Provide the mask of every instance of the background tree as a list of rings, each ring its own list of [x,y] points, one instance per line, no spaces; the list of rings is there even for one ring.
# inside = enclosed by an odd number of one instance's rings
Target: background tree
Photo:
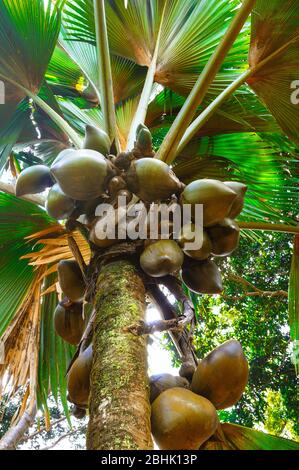
[[[287,294],[290,262],[292,254],[292,238],[285,234],[268,234],[264,233],[253,239],[243,236],[239,248],[226,264],[225,288],[223,295],[214,297],[207,296],[193,297],[197,308],[198,320],[195,336],[195,346],[199,357],[203,357],[214,348],[228,339],[235,338],[241,342],[250,364],[250,377],[246,392],[238,403],[231,411],[221,411],[222,420],[250,427],[263,426],[268,432],[278,435],[291,436],[298,439],[299,401],[296,376],[290,344],[290,333],[288,323],[288,309]]]

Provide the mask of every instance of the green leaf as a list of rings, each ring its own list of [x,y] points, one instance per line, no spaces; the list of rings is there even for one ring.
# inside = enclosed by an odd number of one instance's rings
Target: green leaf
[[[243,182],[248,185],[248,191],[245,200],[245,206],[242,215],[245,220],[273,220],[291,222],[292,217],[297,216],[299,210],[297,185],[299,181],[295,171],[297,160],[290,154],[281,154],[281,135],[275,141],[275,134],[271,134],[273,141],[267,140],[267,134],[260,135],[253,133],[239,133],[237,134],[218,135],[211,137],[204,137],[198,140],[194,139],[185,149],[181,156],[175,161],[174,171],[186,184],[198,178],[213,178],[224,180],[235,179]],[[289,143],[289,151],[298,154],[298,149]],[[288,141],[285,137],[284,141],[286,146]]]
[[[54,312],[58,302],[58,297],[56,291],[43,297],[41,312],[41,330],[40,341],[39,362],[37,399],[40,408],[47,412],[49,393],[52,393],[57,402],[59,398],[63,406],[64,412],[70,424],[70,418],[69,407],[67,401],[67,384],[66,371],[69,363],[75,352],[75,348],[71,346],[56,335],[53,318]],[[51,286],[57,279],[57,274],[46,277],[45,289]]]
[[[182,94],[188,94],[191,90],[197,79],[223,35],[229,21],[235,13],[235,8],[240,5],[238,0],[226,1],[228,0],[189,0],[184,3],[180,0],[167,1],[165,15],[167,20],[163,26],[157,64],[155,81]],[[107,2],[107,22],[110,48],[112,55],[124,58],[139,65],[148,67],[152,60],[163,11],[164,3],[158,0],[142,1],[134,0],[128,4],[127,8],[122,0]],[[82,65],[84,71],[97,87],[95,50],[94,46],[96,42],[95,35],[93,4],[91,0],[68,0],[65,5],[63,16],[63,23],[64,29],[61,43],[69,52],[73,49],[70,55],[76,53],[76,62]],[[237,75],[242,70],[244,57],[248,52],[248,24],[240,34],[217,77],[209,93],[214,96],[224,89]],[[114,82],[117,82],[113,73]]]
[[[298,0],[274,0],[270,2],[266,0],[257,0],[255,9],[252,15],[252,26],[249,62],[251,67],[259,67],[257,71],[247,82],[264,102],[283,130],[294,142],[299,143],[299,105],[292,101],[291,96],[294,91],[292,84],[299,78],[299,56],[298,52],[299,42],[298,7]],[[272,56],[274,57],[264,65],[260,66],[264,60]]]
[[[8,121],[5,120],[5,119],[1,104],[0,107],[0,117],[4,120],[1,122],[7,122],[0,130],[0,174],[7,161],[8,157],[9,157],[16,142],[19,138],[22,132],[24,127],[28,121],[30,116],[30,112],[27,100],[23,100],[18,106]]]
[[[280,132],[280,129],[275,120],[256,95],[249,90],[247,86],[242,86],[239,93],[224,103],[218,110],[199,131],[196,136],[198,137],[237,132]],[[183,97],[174,93],[168,89],[164,89],[150,104],[146,122],[149,127],[158,128],[162,126],[170,126],[174,120],[180,108],[185,102]],[[199,108],[198,113],[202,112],[210,102],[210,98]]]
[[[299,450],[299,443],[290,440],[277,437],[252,429],[233,424],[223,423],[221,427],[225,437],[230,446],[235,450]]]
[[[5,83],[5,104],[0,106],[0,113],[1,121],[8,123],[1,129],[0,138],[0,171],[5,164],[7,159],[24,126],[28,121],[28,105],[21,104],[17,109],[18,103],[26,96],[26,92],[19,87],[23,87],[33,93],[37,93],[41,86],[48,64],[57,41],[60,27],[60,15],[58,6],[53,7],[51,1],[35,0],[3,0],[0,4],[0,79]]]
[[[296,236],[294,242],[294,248],[291,266],[290,278],[289,283],[289,318],[291,338],[295,343],[296,345],[299,344],[299,236]],[[294,362],[297,374],[299,371],[298,363]]]
[[[53,5],[50,0],[42,1],[44,0],[3,0],[0,5],[0,13],[1,17],[0,30],[0,76],[4,76],[32,92],[36,93],[39,89],[44,78],[44,75],[56,44],[60,27],[60,15],[58,7]]]
[[[86,85],[86,81],[84,76],[81,70],[62,49],[58,47],[56,47],[48,67],[45,77],[48,83],[58,91],[65,94],[67,88],[74,93],[82,92]]]
[[[0,309],[0,338],[13,318],[18,308],[26,297],[26,295],[34,279],[35,275],[33,268],[28,265],[28,261],[19,258],[31,252],[33,244],[25,241],[24,238],[32,234],[48,227],[54,222],[49,217],[44,210],[33,204],[4,193],[0,193],[0,224],[1,228],[0,235],[1,256],[0,265],[0,294],[1,298]]]

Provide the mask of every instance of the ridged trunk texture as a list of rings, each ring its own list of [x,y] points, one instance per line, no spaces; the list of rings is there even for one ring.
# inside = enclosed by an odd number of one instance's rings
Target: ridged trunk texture
[[[91,378],[90,417],[87,435],[87,450],[147,450],[153,447],[150,428],[150,410],[148,384],[146,340],[144,337],[136,337],[124,331],[125,328],[144,319],[145,309],[145,290],[142,280],[133,264],[126,260],[118,260],[110,263],[102,268],[98,278],[95,301],[96,317],[94,330],[93,347],[94,354]]]

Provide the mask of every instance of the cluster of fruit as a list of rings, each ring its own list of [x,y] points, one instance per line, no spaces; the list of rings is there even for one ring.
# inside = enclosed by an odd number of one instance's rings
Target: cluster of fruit
[[[161,450],[194,450],[198,449],[213,436],[220,426],[217,411],[233,406],[241,398],[248,381],[248,364],[239,341],[231,340],[226,342],[211,352],[200,362],[194,373],[191,384],[185,379],[167,374],[151,377],[151,396],[152,408],[151,421],[153,437]]]
[[[61,290],[66,297],[57,306],[54,313],[54,325],[56,333],[65,341],[73,345],[77,345],[81,342],[86,326],[88,315],[84,319],[83,310],[83,304],[86,287],[84,279],[78,263],[73,260],[64,260],[59,262],[58,267],[58,278]],[[74,413],[76,417],[80,418],[85,415],[85,410],[88,405],[88,399],[90,391],[90,374],[92,362],[92,344],[87,344],[84,348],[80,347],[79,355],[72,364],[68,373],[68,400],[75,405]]]
[[[24,170],[19,176],[16,187],[16,195],[38,193],[51,186],[47,199],[46,208],[51,216],[59,220],[71,218],[83,221],[89,230],[91,247],[103,249],[124,240],[97,237],[97,225],[103,223],[102,217],[95,217],[95,209],[103,203],[110,202],[117,212],[118,196],[125,196],[128,205],[134,197],[150,207],[152,203],[159,202],[171,203],[175,198],[180,205],[190,204],[194,213],[196,205],[203,204],[203,244],[198,250],[191,250],[187,248],[197,227],[191,222],[181,227],[179,237],[175,239],[169,222],[169,239],[146,240],[140,258],[140,266],[147,275],[154,277],[160,277],[181,272],[182,279],[189,289],[197,293],[216,294],[222,291],[221,273],[212,258],[228,256],[237,248],[239,240],[239,227],[234,220],[242,210],[247,186],[237,182],[221,182],[217,180],[205,179],[196,180],[185,187],[166,163],[154,158],[151,133],[144,125],[140,125],[137,131],[137,136],[134,149],[130,152],[122,152],[116,156],[110,155],[111,147],[109,139],[105,132],[91,126],[87,126],[83,148],[79,150],[69,149],[62,151],[57,157],[50,168],[43,165],[34,166]]]

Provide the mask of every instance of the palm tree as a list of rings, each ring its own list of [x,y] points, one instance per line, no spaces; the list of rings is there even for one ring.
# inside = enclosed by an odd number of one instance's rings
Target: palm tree
[[[151,130],[156,157],[171,166],[185,185],[199,178],[242,181],[248,185],[245,207],[238,221],[244,236],[256,236],[254,230],[284,231],[296,236],[290,282],[290,321],[292,340],[299,341],[298,296],[299,256],[298,251],[298,203],[296,165],[298,159],[299,109],[292,98],[299,75],[299,22],[297,0],[189,0],[185,2],[177,0],[2,0],[0,7],[0,78],[5,86],[5,104],[0,106],[0,164],[2,172],[16,177],[22,169],[38,164],[50,165],[63,149],[82,147],[86,124],[104,129],[113,143],[111,152],[116,154],[133,148],[138,126],[143,123]],[[53,312],[58,302],[57,265],[62,260],[75,258],[86,275],[89,299],[93,300],[94,310],[79,349],[93,331],[93,358],[87,442],[88,449],[152,449],[146,355],[146,336],[130,334],[130,326],[143,325],[146,292],[150,292],[164,314],[165,320],[173,320],[175,313],[159,289],[159,284],[149,285],[135,263],[135,244],[123,243],[117,251],[94,252],[89,245],[84,227],[76,222],[59,223],[46,213],[44,194],[17,198],[13,183],[2,178],[0,184],[1,255],[0,270],[0,336],[4,351],[4,364],[0,366],[1,395],[8,398],[21,389],[23,400],[13,426],[2,443],[7,448],[14,446],[27,427],[37,408],[43,411],[48,427],[50,423],[47,401],[50,394],[60,399],[68,418],[66,371],[77,350],[56,335],[53,326]],[[227,440],[235,448],[292,448],[293,444],[243,428],[226,425],[223,430]],[[185,321],[181,333],[171,333],[185,365],[195,361]],[[192,322],[192,307],[180,285],[172,279],[167,286],[186,307],[186,318]],[[210,448],[222,447],[217,439],[210,443]]]

